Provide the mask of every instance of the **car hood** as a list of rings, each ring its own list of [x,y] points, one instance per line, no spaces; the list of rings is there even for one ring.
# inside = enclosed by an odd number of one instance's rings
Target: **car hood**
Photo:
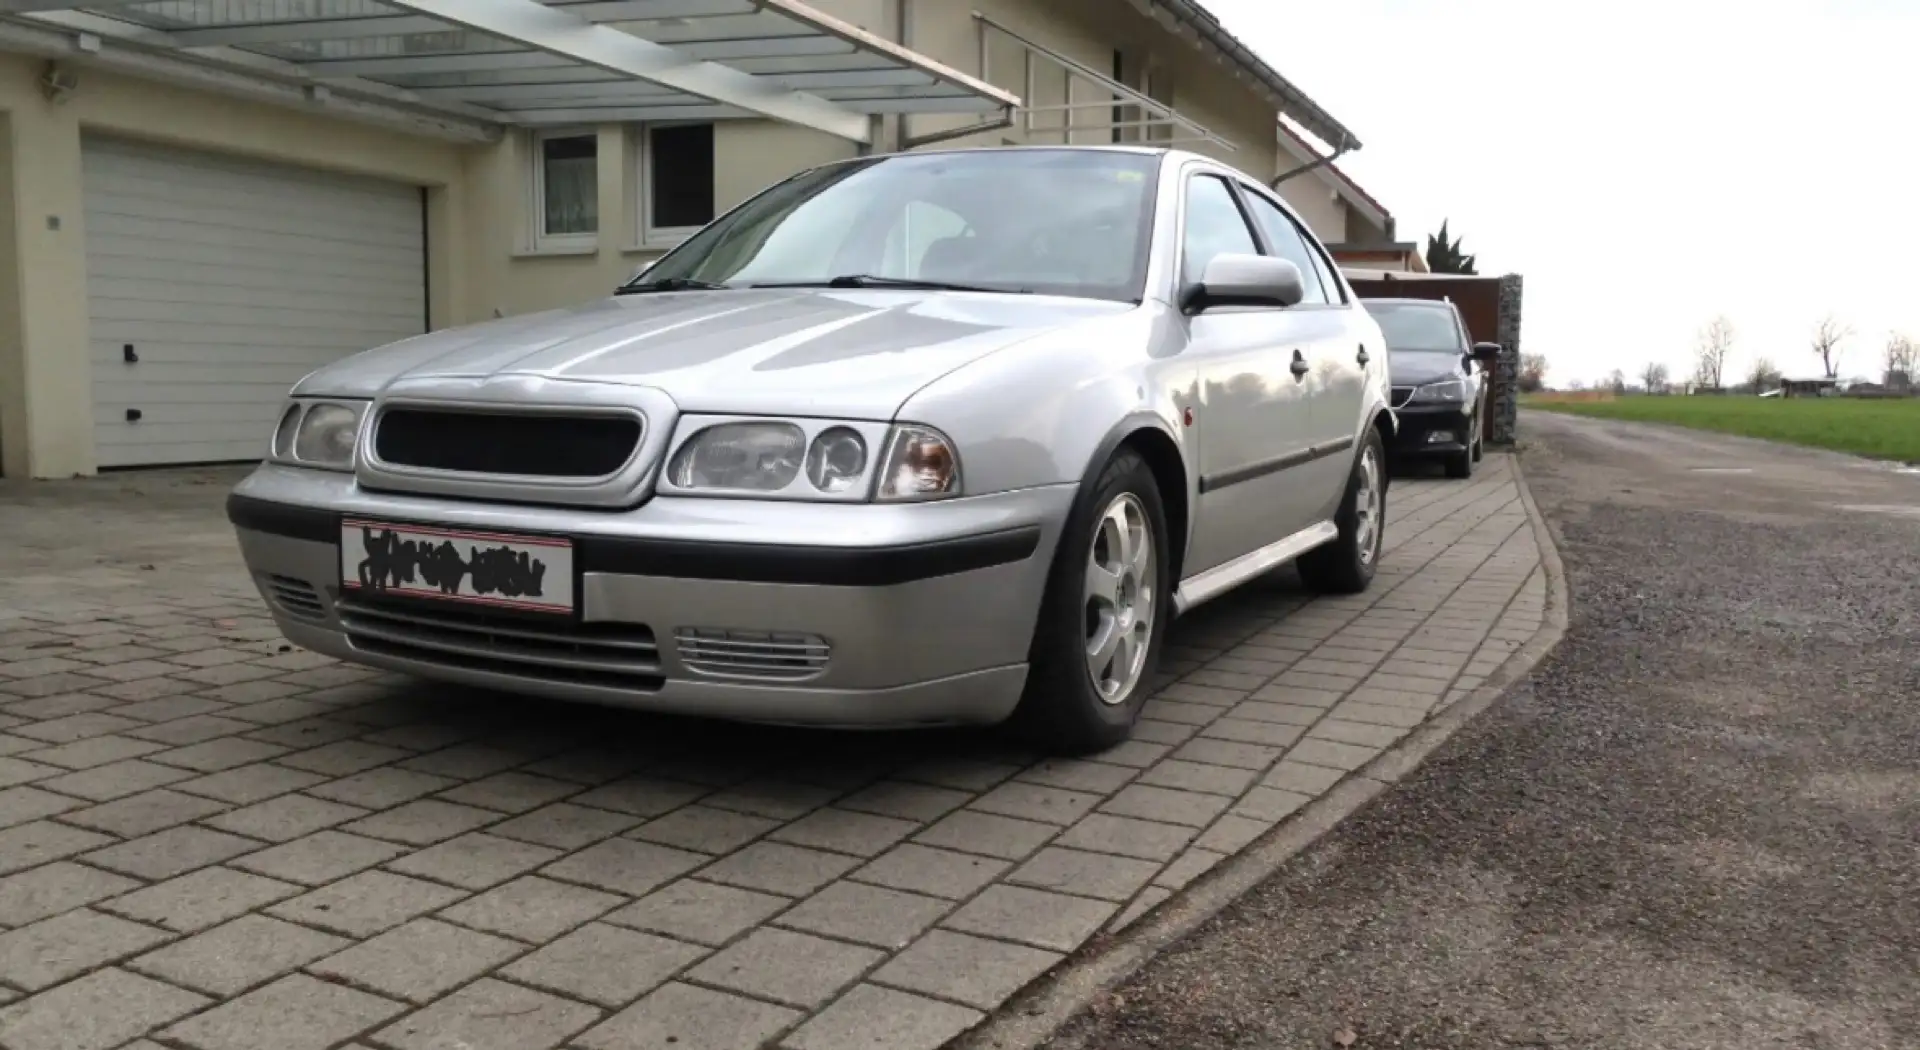
[[[918,389],[982,357],[1051,330],[1133,309],[1131,304],[1049,296],[892,290],[743,289],[735,290],[643,293],[436,332],[377,348],[325,367],[299,382],[296,394],[371,398],[400,383],[409,396],[474,389],[476,381],[508,377],[657,388],[689,412],[781,413],[886,419]]]
[[[1414,386],[1462,377],[1460,352],[1453,351],[1394,350],[1390,352],[1390,383],[1396,386]]]

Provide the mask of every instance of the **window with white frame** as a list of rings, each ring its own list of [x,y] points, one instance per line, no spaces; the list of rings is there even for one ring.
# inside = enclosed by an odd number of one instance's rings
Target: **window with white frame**
[[[636,182],[638,189],[639,245],[649,247],[671,247],[715,218],[714,124],[710,123],[663,123],[637,126],[634,131]]]
[[[593,130],[543,131],[533,137],[532,206],[535,249],[591,248],[596,245],[598,230],[598,134]]]

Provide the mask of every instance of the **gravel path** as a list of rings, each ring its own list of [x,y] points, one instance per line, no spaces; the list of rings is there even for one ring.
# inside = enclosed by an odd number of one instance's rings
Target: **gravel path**
[[[1567,564],[1573,613],[1566,639],[1529,682],[1498,702],[1399,785],[1075,1021],[1049,1046],[1095,1050],[1153,1048],[1594,1048],[1863,1050],[1920,1047],[1920,477],[1840,456],[1661,428],[1529,414],[1523,467]]]

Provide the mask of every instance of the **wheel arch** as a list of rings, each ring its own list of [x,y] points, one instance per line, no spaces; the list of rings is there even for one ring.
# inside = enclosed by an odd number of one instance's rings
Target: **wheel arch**
[[[1110,429],[1089,458],[1080,482],[1081,492],[1089,492],[1114,456],[1124,449],[1134,450],[1145,460],[1159,486],[1169,534],[1169,564],[1170,588],[1180,580],[1191,532],[1193,496],[1192,481],[1181,445],[1158,415],[1146,411],[1127,416]]]

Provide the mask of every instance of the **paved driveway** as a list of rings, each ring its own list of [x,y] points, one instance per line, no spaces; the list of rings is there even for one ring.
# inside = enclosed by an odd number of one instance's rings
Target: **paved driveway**
[[[1506,457],[1490,456],[1474,482],[1397,482],[1381,579],[1361,598],[1308,602],[1289,572],[1205,608],[1175,628],[1164,678],[1134,741],[1090,761],[1036,761],[988,733],[829,734],[705,724],[451,689],[335,664],[282,643],[238,564],[219,506],[233,472],[166,473],[0,488],[0,936],[0,1044],[12,1050],[121,1047],[146,1035],[196,1050],[319,1050],[352,1041],[399,1050],[667,1047],[934,1048],[1101,932],[1119,929],[1328,789],[1480,680],[1536,632],[1544,598],[1534,537]]]

